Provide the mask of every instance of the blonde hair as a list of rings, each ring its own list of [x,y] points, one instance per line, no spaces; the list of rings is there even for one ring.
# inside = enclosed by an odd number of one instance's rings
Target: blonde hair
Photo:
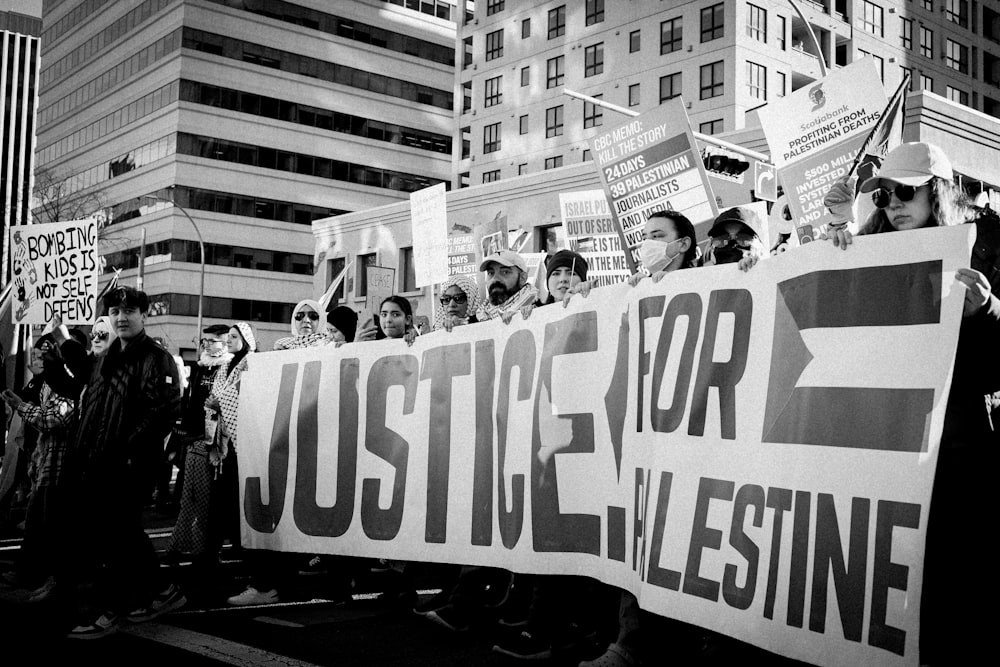
[[[950,180],[937,177],[933,177],[930,182],[929,201],[931,209],[931,216],[925,226],[951,226],[965,223],[976,218],[976,212],[971,206],[965,193]],[[861,227],[859,234],[874,234],[895,231],[889,221],[884,209],[876,208]]]

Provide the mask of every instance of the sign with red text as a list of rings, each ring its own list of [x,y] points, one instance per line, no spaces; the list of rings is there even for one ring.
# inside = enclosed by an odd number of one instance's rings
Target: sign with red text
[[[888,100],[873,59],[866,57],[765,106],[758,110],[761,125],[770,148],[772,159],[778,168],[800,244],[811,241],[832,219],[822,200],[832,184],[846,175],[865,139],[879,118]]]
[[[923,558],[929,504],[965,293],[953,272],[969,263],[970,225],[857,237],[848,253],[822,242],[784,253],[743,272],[734,264],[671,272],[661,280],[597,288],[587,297],[535,309],[527,320],[488,321],[421,336],[411,345],[397,339],[251,355],[239,404],[242,543],[249,548],[493,566],[526,573],[585,575],[631,591],[644,609],[725,634],[793,659],[823,665],[917,665]]]
[[[92,324],[97,317],[98,269],[97,238],[97,223],[93,218],[84,220],[15,226],[10,228],[10,239],[12,270],[12,323],[17,324],[46,324],[57,314],[66,325]]]
[[[587,279],[594,288],[626,281],[630,275],[628,265],[604,190],[589,190],[585,191],[559,193],[563,225],[570,249],[580,253],[588,262]]]
[[[707,224],[717,216],[718,212],[701,156],[690,127],[683,99],[679,96],[590,139],[590,148],[609,202],[622,246],[627,249],[626,257],[630,273],[639,265],[638,248],[641,244],[644,224],[650,213],[660,210],[675,210],[683,214],[697,226]]]

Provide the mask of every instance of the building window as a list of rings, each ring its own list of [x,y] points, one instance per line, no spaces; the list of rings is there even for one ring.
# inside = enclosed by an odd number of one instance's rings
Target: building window
[[[766,43],[767,39],[767,12],[765,9],[753,4],[748,3],[747,34],[751,38]]]
[[[628,103],[629,107],[639,106],[640,102],[640,84],[636,83],[629,86],[628,91]]]
[[[486,34],[486,61],[490,61],[499,58],[503,56],[503,28]]]
[[[564,56],[558,56],[547,60],[547,83],[546,88],[549,89],[563,85],[564,79]]]
[[[750,97],[758,100],[767,101],[767,71],[765,66],[753,62],[747,61],[748,88]]]
[[[563,166],[563,157],[561,155],[547,158],[546,159],[544,168],[547,170]]]
[[[704,122],[699,125],[699,131],[701,134],[710,135],[720,134],[723,130],[723,120],[721,119],[705,122]]]
[[[682,19],[680,17],[661,22],[660,49],[660,54],[662,55],[678,51],[682,48]]]
[[[884,37],[883,28],[883,8],[869,0],[863,0],[863,29],[872,34],[880,37]]]
[[[486,12],[487,16],[495,14],[503,10],[505,4],[504,0],[487,0],[486,8]]]
[[[785,17],[779,15],[777,18],[778,20],[778,30],[777,39],[778,45],[781,50],[787,50],[787,21]]]
[[[586,10],[586,17],[585,24],[588,26],[594,24],[599,23],[604,21],[604,0],[586,0],[585,8]]]
[[[933,92],[933,78],[926,75],[921,74],[921,90]]]
[[[907,92],[914,92],[914,83],[915,83],[913,78],[912,69],[900,65],[901,74],[901,78],[910,77],[907,87]]]
[[[529,117],[527,114],[519,116],[519,134],[523,135],[528,133],[529,129]]]
[[[912,49],[912,33],[913,21],[905,18],[901,18],[901,32],[900,34],[902,47],[905,49]]]
[[[922,0],[922,3],[923,9],[930,11],[934,11],[933,0]]]
[[[501,180],[500,179],[500,170],[493,170],[489,171],[483,172],[482,179],[482,183],[489,183]]]
[[[677,97],[681,95],[681,73],[680,72],[660,77],[660,92],[659,101],[662,103],[667,100]]]
[[[521,87],[525,87],[529,85],[530,81],[530,66],[526,66],[521,68],[521,77],[520,79],[521,83]]]
[[[483,153],[485,154],[501,150],[501,123],[498,122],[484,126],[484,130]]]
[[[414,256],[412,247],[400,248],[400,255],[399,259],[400,269],[400,281],[399,290],[403,293],[417,291],[418,287],[416,285]]]
[[[700,67],[700,99],[710,99],[724,94],[724,61],[718,61]]]
[[[523,175],[528,173],[528,164],[526,163],[521,163],[519,164],[518,165],[518,176]]]
[[[590,149],[584,149],[582,153],[582,162],[587,162],[592,160],[592,154]]]
[[[502,103],[502,75],[485,80],[484,93],[484,107],[491,107]]]
[[[946,62],[947,66],[963,74],[968,74],[969,68],[968,47],[953,40],[949,39],[946,42]]]
[[[346,257],[329,259],[327,263],[328,267],[327,275],[328,281],[326,287],[328,288],[333,281],[344,269],[346,265]],[[342,303],[346,297],[345,287],[348,281],[346,277],[341,282],[332,295],[330,302],[333,306]]]
[[[969,97],[967,92],[951,86],[947,86],[946,91],[948,99],[952,101],[963,105],[968,106]]]
[[[552,39],[564,35],[565,31],[565,4],[549,11],[548,14],[548,39]]]
[[[367,296],[367,269],[371,266],[377,266],[377,256],[375,252],[368,254],[359,254],[357,257],[357,264],[354,294],[355,298],[363,298]]]
[[[531,28],[530,18],[522,19],[521,26],[521,31],[522,39],[530,38]]]
[[[703,43],[724,37],[724,3],[720,3],[701,10],[701,42]]]
[[[629,33],[629,52],[634,53],[640,51],[641,47],[641,30],[636,30]]]
[[[603,73],[604,56],[603,51],[603,43],[599,43],[585,48],[585,77],[588,77]]]
[[[921,55],[927,58],[933,59],[933,32],[931,29],[921,26],[920,29],[920,51]]]
[[[947,0],[945,11],[946,18],[950,21],[957,24],[962,27],[968,27],[968,4],[967,0]]]
[[[563,105],[558,106],[551,107],[546,110],[546,138],[563,135]]]
[[[603,125],[603,118],[602,107],[596,104],[588,102],[584,102],[584,129]],[[595,100],[603,98],[603,95],[594,95]]]
[[[784,97],[787,93],[786,73],[778,71],[776,74],[776,84],[775,93],[777,97]]]

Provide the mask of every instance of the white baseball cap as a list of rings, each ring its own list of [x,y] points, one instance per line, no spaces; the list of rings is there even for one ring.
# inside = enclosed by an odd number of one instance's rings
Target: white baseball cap
[[[889,152],[877,174],[863,182],[859,192],[867,193],[877,189],[883,180],[916,187],[927,183],[935,176],[949,181],[953,179],[953,171],[950,161],[941,149],[935,145],[923,142],[902,143]]]

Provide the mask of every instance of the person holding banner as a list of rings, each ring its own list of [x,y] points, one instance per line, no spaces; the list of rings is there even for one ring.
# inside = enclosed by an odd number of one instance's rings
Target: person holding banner
[[[536,302],[536,306],[549,304],[562,301],[571,290],[587,280],[588,264],[582,255],[571,250],[563,249],[555,253],[545,264],[546,272],[546,284],[548,295],[543,302]]]
[[[702,265],[716,265],[730,263],[738,263],[741,270],[746,271],[766,254],[761,236],[762,223],[755,212],[743,207],[734,207],[723,212],[717,217],[709,231],[709,247]]]
[[[408,344],[412,344],[415,334],[413,323],[412,307],[408,299],[397,294],[384,298],[380,305],[377,322],[370,318],[364,324],[359,326],[355,336],[355,341],[364,342],[389,338],[394,339],[406,339]]]
[[[971,267],[957,270],[955,279],[966,288],[964,315],[959,335],[949,399],[946,411],[928,524],[921,612],[920,660],[922,664],[974,662],[987,653],[991,627],[982,611],[978,587],[964,581],[970,572],[984,575],[992,570],[992,559],[969,539],[992,523],[995,500],[992,490],[1000,445],[1000,361],[995,350],[1000,337],[1000,219],[995,212],[970,205],[953,181],[954,173],[950,161],[940,147],[922,142],[900,144],[888,154],[878,173],[862,182],[860,193],[870,193],[876,208],[861,227],[858,236],[966,223],[977,226],[977,239],[971,259]],[[846,249],[854,242],[846,224],[854,218],[853,189],[848,181],[835,182],[824,202],[842,222],[828,236],[836,246]]]
[[[517,253],[509,250],[501,250],[486,257],[480,266],[480,271],[486,272],[487,299],[476,313],[478,321],[500,318],[503,313],[514,313],[523,307],[534,303],[537,299],[537,289],[528,282],[527,262]]]
[[[679,212],[662,210],[651,214],[644,225],[643,240],[639,250],[642,268],[629,279],[629,284],[634,286],[647,276],[652,276],[655,283],[668,273],[679,268],[692,268],[697,266],[699,254],[694,226],[688,218]]]
[[[481,300],[478,286],[474,278],[459,274],[449,277],[440,287],[440,300],[441,308],[438,310],[432,330],[444,329],[450,331],[453,327],[477,322],[475,313],[479,310]]]
[[[283,350],[326,345],[332,341],[329,331],[319,323],[323,309],[317,300],[311,299],[305,299],[296,304],[292,311],[291,328],[292,336],[282,338],[276,341],[273,347],[274,350]]]

